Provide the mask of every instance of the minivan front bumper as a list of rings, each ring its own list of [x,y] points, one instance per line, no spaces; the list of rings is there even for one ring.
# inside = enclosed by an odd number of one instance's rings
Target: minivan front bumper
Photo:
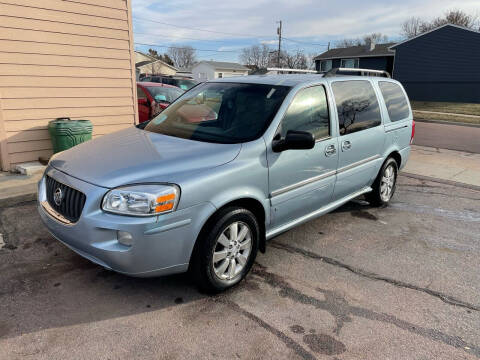
[[[105,194],[109,189],[97,186],[70,176],[49,166],[45,173],[59,182],[82,192],[86,195],[86,201],[81,215],[78,221],[74,223],[67,222],[47,205],[46,198],[46,192],[45,175],[38,184],[38,210],[42,220],[52,235],[67,246],[82,256],[106,268],[129,275],[143,277],[172,274],[186,271],[196,239],[203,225],[211,214],[215,211],[215,207],[207,202],[159,216],[153,217],[140,217],[126,216],[107,213],[101,210],[101,202]],[[131,246],[122,245],[118,240],[118,231],[124,231],[130,233],[134,240]]]

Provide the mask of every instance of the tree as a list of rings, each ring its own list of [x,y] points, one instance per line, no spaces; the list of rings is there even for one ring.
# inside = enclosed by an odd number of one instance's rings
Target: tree
[[[158,54],[157,50],[151,49],[148,50],[148,55],[149,55],[154,58],[162,61],[168,64],[173,66],[174,64],[173,60],[166,54],[160,55],[162,54]]]
[[[361,45],[361,40],[357,38],[358,39],[348,38],[344,38],[346,39],[339,40],[334,43],[334,46],[337,48],[343,48]]]
[[[416,17],[411,17],[402,24],[401,29],[401,35],[407,38],[411,38],[419,35],[424,25],[424,23],[420,18]]]
[[[158,54],[157,50],[151,49],[151,47],[148,51],[148,55],[152,56],[150,57],[158,58]]]
[[[182,46],[184,47],[177,46],[173,46],[168,48],[167,56],[172,60],[175,67],[180,68],[189,68],[195,64],[196,60],[196,54],[195,49],[190,46]]]
[[[411,38],[413,37],[447,24],[451,24],[477,30],[479,27],[479,18],[475,15],[470,15],[463,11],[458,9],[453,9],[445,12],[444,16],[435,18],[430,21],[425,21],[421,19],[413,17],[406,20],[402,25],[402,35],[407,38]]]
[[[389,37],[380,33],[373,33],[371,34],[370,34],[363,36],[362,40],[362,44],[369,44],[373,42],[373,43],[378,44],[387,43],[389,39],[387,38]]]
[[[370,44],[372,41],[376,44],[387,43],[389,40],[388,36],[384,35],[380,33],[371,33],[364,36],[360,38],[346,38],[335,42],[335,48],[342,48],[356,46],[360,46]]]
[[[241,62],[244,64],[249,65],[255,66],[257,68],[266,68],[269,64],[270,59],[270,55],[271,49],[265,44],[260,45],[254,45],[250,47],[243,48],[239,57]]]
[[[282,52],[281,57],[281,67],[283,67],[291,69],[307,69],[308,65],[307,64],[307,58],[303,52],[299,50],[298,50],[294,53]]]
[[[159,56],[159,59],[168,64],[174,66],[174,62],[173,61],[169,56],[168,54],[164,54]]]

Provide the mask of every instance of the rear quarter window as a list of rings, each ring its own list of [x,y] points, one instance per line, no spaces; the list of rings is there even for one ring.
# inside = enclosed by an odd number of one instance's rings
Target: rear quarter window
[[[338,114],[340,135],[344,135],[378,126],[381,124],[381,117],[380,110],[377,98],[373,88],[370,82],[365,80],[353,80],[351,81],[341,81],[333,82],[332,86]]]
[[[384,100],[386,105],[390,120],[393,122],[405,119],[410,115],[410,109],[409,111],[408,101],[399,85],[391,82],[381,81],[380,80],[379,85]]]

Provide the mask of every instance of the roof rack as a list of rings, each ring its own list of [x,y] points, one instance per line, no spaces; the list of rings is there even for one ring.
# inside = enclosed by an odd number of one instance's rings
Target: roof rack
[[[390,74],[386,71],[369,69],[351,68],[333,68],[328,71],[324,73],[324,77],[345,76],[371,76],[382,77],[391,78]]]

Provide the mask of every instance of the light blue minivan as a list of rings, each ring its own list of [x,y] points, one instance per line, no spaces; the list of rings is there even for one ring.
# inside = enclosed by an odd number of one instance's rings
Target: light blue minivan
[[[363,194],[373,206],[386,205],[394,195],[397,174],[407,161],[414,132],[411,107],[402,85],[388,78],[354,76],[280,75],[276,76],[250,76],[220,79],[198,85],[184,94],[142,129],[133,127],[89,141],[52,157],[39,186],[38,210],[43,221],[54,237],[81,255],[106,268],[133,276],[148,277],[189,271],[203,290],[221,291],[239,282],[249,272],[258,250],[265,252],[266,240],[328,212]]]

